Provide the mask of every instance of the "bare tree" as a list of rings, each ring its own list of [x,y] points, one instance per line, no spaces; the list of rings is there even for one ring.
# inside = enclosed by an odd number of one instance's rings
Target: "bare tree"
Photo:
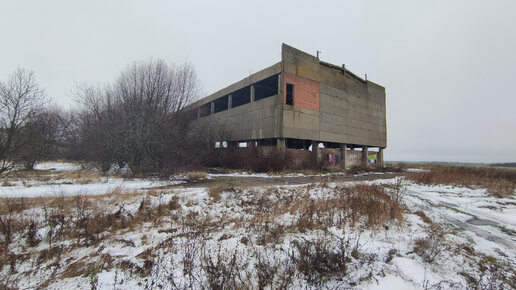
[[[20,149],[30,141],[30,136],[21,134],[23,128],[40,110],[46,101],[45,93],[35,81],[34,72],[21,69],[17,69],[9,78],[6,82],[0,82],[0,173],[4,172],[12,168],[16,161],[16,156]]]
[[[36,163],[41,160],[55,158],[59,157],[59,152],[61,148],[61,143],[64,138],[71,123],[71,119],[57,107],[46,107],[29,119],[21,129],[19,134],[22,140],[29,140],[19,150],[16,154],[16,159],[24,165],[26,169],[33,169]]]
[[[158,170],[162,168],[167,157],[175,154],[170,154],[172,139],[183,137],[187,126],[185,122],[185,114],[180,113],[182,109],[197,97],[199,90],[199,85],[193,65],[186,63],[178,67],[166,64],[163,60],[155,60],[147,62],[136,62],[127,69],[123,71],[118,79],[113,85],[102,88],[82,87],[75,91],[79,101],[83,106],[83,110],[80,116],[80,138],[82,145],[77,148],[84,148],[85,160],[101,162],[103,170],[108,170],[111,164],[116,163],[120,166],[128,165],[134,173]]]

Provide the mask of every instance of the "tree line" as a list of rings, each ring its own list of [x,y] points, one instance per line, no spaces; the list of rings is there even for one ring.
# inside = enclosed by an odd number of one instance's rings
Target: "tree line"
[[[197,116],[196,112],[187,109],[188,105],[200,97],[200,82],[193,66],[187,62],[180,65],[168,64],[160,59],[143,62],[135,62],[120,73],[116,80],[104,86],[79,85],[73,91],[73,96],[78,104],[77,108],[66,112],[53,103],[36,81],[34,73],[23,69],[18,69],[10,75],[6,81],[0,83],[0,173],[9,171],[19,166],[31,169],[38,161],[59,158],[75,160],[93,164],[103,171],[108,171],[114,166],[121,168],[129,168],[132,173],[169,172],[202,165],[203,160],[213,149],[212,145],[217,131],[212,125],[199,122],[192,122]]]

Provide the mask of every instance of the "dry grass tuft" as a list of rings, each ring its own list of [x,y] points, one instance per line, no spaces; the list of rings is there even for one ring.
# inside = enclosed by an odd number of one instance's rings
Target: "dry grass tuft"
[[[420,210],[415,212],[414,213],[414,214],[420,217],[421,217],[421,218],[425,223],[429,224],[433,224],[432,220],[423,212]]]
[[[207,174],[206,172],[198,171],[196,172],[188,172],[186,175],[189,181],[192,182],[196,182],[202,180],[207,179]]]
[[[226,184],[212,184],[214,185],[210,185],[208,189],[208,194],[215,202],[219,201],[221,197],[220,194],[225,191],[229,189],[229,186]]]
[[[396,220],[401,221],[402,217],[402,211],[400,201],[391,199],[391,197],[382,186],[362,184],[360,184],[350,187],[340,187],[338,191],[341,205],[348,209],[349,215],[352,225],[364,218],[366,225],[372,228],[377,228],[384,225],[391,220]]]
[[[488,192],[494,196],[500,198],[513,195],[516,188],[516,170],[504,169],[449,166],[439,166],[432,166],[428,172],[412,172],[406,174],[406,178],[415,182],[429,185],[444,184],[467,187],[478,186],[488,189]]]

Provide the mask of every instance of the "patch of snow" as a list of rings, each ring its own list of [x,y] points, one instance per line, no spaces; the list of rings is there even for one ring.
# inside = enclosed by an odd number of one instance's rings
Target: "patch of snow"
[[[42,163],[37,163],[34,168],[36,170],[47,170],[66,171],[73,171],[78,170],[82,167],[79,165],[74,163],[62,162],[40,162]]]

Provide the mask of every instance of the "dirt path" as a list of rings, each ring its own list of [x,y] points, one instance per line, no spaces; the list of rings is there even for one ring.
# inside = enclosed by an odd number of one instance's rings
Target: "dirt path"
[[[423,197],[417,192],[411,190],[407,190],[407,194],[411,195],[425,202],[427,204],[414,204],[422,210],[429,210],[431,206],[434,209],[440,208],[439,211],[447,222],[453,225],[463,231],[469,231],[482,238],[499,244],[511,249],[515,249],[516,239],[506,234],[492,231],[489,230],[491,226],[495,227],[501,224],[498,222],[484,217],[478,216],[478,213],[473,213],[462,207],[456,204],[445,202],[440,202],[436,205],[430,200]],[[464,222],[452,216],[452,215],[447,212],[454,209],[464,213],[472,217],[472,218]]]
[[[186,186],[191,187],[207,187],[215,183],[225,183],[246,186],[261,186],[284,185],[292,185],[328,182],[367,181],[373,180],[394,178],[394,177],[402,175],[402,173],[364,173],[366,174],[348,175],[308,176],[289,176],[267,177],[243,176],[219,176],[213,177],[207,181],[183,184]]]

